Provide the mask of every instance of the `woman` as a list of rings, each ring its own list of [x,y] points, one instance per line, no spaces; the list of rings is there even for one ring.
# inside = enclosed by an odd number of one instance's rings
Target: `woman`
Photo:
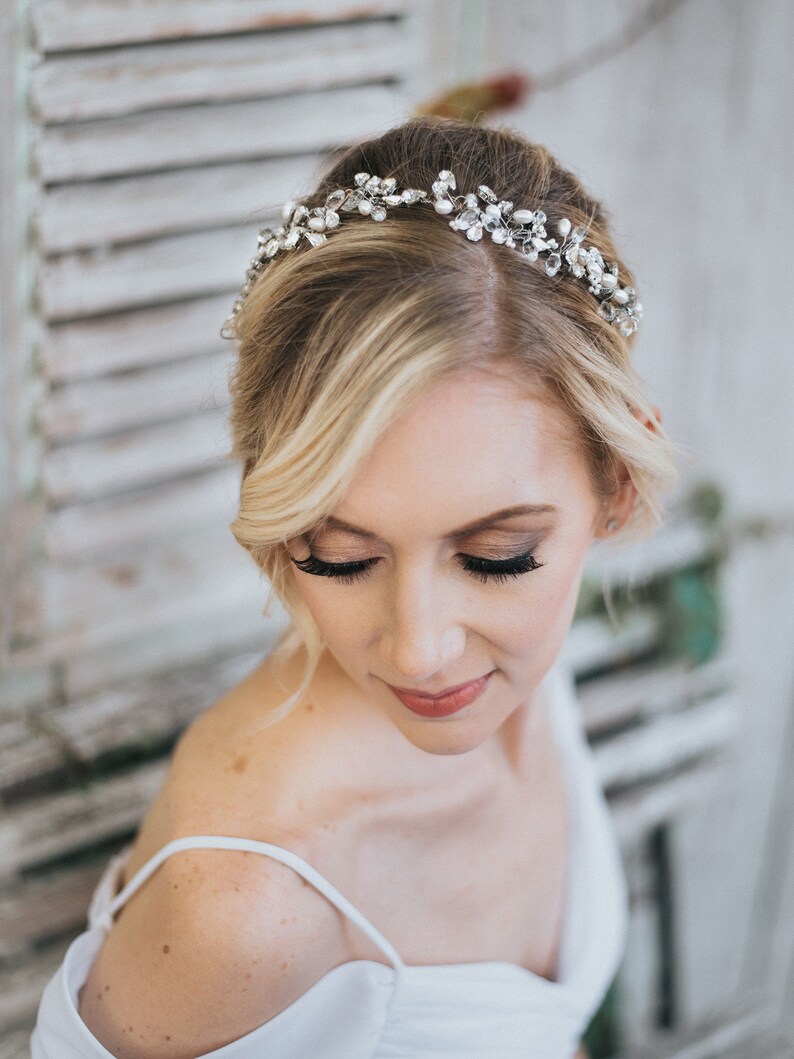
[[[34,1059],[109,1055],[124,1059],[367,1057],[570,1057],[618,968],[626,933],[626,891],[615,836],[559,653],[571,623],[586,556],[596,540],[651,531],[662,518],[661,494],[675,482],[674,453],[630,363],[630,349],[642,309],[609,233],[603,209],[546,150],[511,131],[419,117],[343,153],[302,205],[287,204],[281,229],[263,234],[230,323],[240,349],[232,384],[233,454],[243,466],[239,514],[231,527],[288,611],[293,623],[271,656],[189,727],[178,743],[165,784],[131,846],[113,858],[94,895],[88,923],[44,993],[33,1039]]]

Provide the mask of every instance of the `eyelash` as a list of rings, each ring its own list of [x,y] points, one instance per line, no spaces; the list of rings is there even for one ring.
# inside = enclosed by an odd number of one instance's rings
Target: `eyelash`
[[[472,556],[464,556],[463,568],[483,583],[507,581],[508,577],[516,577],[546,565],[537,561],[531,553],[523,553],[503,560],[488,560]],[[314,575],[331,577],[345,584],[351,584],[366,577],[370,568],[377,563],[379,559],[342,563],[327,563],[310,554],[305,560],[290,559],[303,572]]]

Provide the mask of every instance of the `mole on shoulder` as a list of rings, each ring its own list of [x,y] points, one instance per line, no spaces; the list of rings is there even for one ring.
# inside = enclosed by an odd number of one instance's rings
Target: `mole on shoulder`
[[[163,952],[167,955],[170,951],[170,947],[168,944],[164,944],[166,945],[163,945]]]

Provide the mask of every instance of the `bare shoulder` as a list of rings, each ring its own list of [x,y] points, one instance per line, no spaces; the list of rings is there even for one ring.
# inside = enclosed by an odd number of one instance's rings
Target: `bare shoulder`
[[[290,867],[264,854],[238,850],[195,848],[172,853],[121,908],[81,991],[78,1011],[90,1030],[118,1059],[189,1059],[240,1038],[285,1009],[331,969],[349,958],[343,916],[327,899]],[[266,662],[196,720],[183,734],[172,758],[165,782],[143,821],[127,864],[124,883],[169,840],[193,834],[219,834],[268,841],[287,848],[313,863],[311,793],[306,769],[296,766],[313,741],[302,734],[303,719],[295,712],[285,724],[256,729],[257,719],[287,696]]]
[[[187,1059],[220,1047],[252,1031],[295,1001],[330,969],[346,959],[344,937],[338,911],[296,873],[278,861],[245,851],[196,849],[181,851],[170,856],[122,909],[96,959],[79,997],[79,1013],[92,1033],[117,1059]]]

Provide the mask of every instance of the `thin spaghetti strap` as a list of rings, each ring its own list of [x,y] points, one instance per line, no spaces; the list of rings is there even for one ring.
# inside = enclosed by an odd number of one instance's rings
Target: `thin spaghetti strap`
[[[188,849],[201,848],[235,849],[263,854],[285,863],[309,882],[360,928],[389,959],[396,968],[403,967],[403,961],[392,945],[340,892],[313,867],[296,854],[277,845],[252,839],[217,835],[188,835],[172,840],[158,850],[135,874],[121,891],[115,896],[99,919],[100,923],[109,928],[114,915],[153,873],[167,857],[176,852]]]

